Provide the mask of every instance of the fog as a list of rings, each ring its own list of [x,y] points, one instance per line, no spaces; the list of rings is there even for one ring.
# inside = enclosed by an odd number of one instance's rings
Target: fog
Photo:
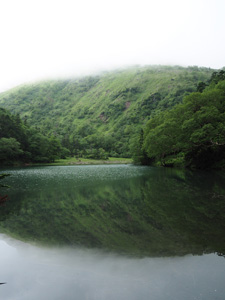
[[[16,85],[41,79],[79,76],[136,64],[142,65],[175,64],[184,66],[193,65],[215,68],[222,68],[225,64],[224,53],[225,49],[224,34],[225,19],[224,18],[225,4],[223,0],[206,1],[202,0],[191,0],[185,1],[173,0],[169,1],[163,0],[154,1],[150,0],[116,0],[112,1],[96,0],[75,1],[71,0],[32,0],[9,0],[0,2],[1,19],[0,17],[1,36],[0,63],[0,91],[6,90]]]
[[[225,290],[224,285],[225,272],[224,259],[213,254],[201,256],[190,256],[171,258],[131,258],[95,250],[63,248],[42,248],[23,243],[1,235],[0,246],[0,282],[8,282],[0,287],[0,298],[6,300],[33,300],[80,299],[113,300],[138,299],[159,300],[164,299],[168,300],[181,299],[186,300],[195,299],[224,299]]]

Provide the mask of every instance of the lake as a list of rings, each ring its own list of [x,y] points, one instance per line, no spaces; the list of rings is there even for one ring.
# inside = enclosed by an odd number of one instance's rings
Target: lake
[[[224,279],[225,275],[225,175],[220,172],[207,172],[145,167],[129,165],[100,165],[96,166],[70,166],[7,168],[0,171],[12,174],[2,182],[12,187],[3,193],[9,194],[9,199],[4,206],[0,206],[0,282],[8,282],[4,285],[0,285],[0,297],[6,300],[23,299],[92,299],[148,299],[152,300],[197,299],[224,299],[225,295]]]

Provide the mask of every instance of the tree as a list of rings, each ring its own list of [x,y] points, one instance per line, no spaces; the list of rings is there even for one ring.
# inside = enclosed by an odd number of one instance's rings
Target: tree
[[[23,151],[19,142],[14,138],[1,138],[0,141],[0,162],[11,162],[9,161],[20,159],[23,153]]]
[[[141,133],[134,135],[130,142],[130,150],[132,154],[132,158],[134,163],[137,164],[147,165],[152,163],[154,159],[149,158],[143,146],[144,136],[144,132],[142,128],[140,132]]]
[[[219,81],[215,86],[215,81],[201,92],[195,92],[184,98],[183,104],[179,104],[169,111],[163,112],[151,119],[147,124],[144,130],[144,136],[143,147],[149,158],[160,161],[161,165],[166,165],[168,158],[172,156],[177,157],[183,157],[185,166],[200,168],[210,168],[219,164],[225,159],[225,81]]]
[[[68,150],[62,147],[59,141],[54,137],[49,138],[45,136],[41,133],[37,129],[31,128],[22,121],[21,120],[18,114],[14,115],[10,114],[7,110],[0,108],[0,164],[12,164],[16,161],[25,162],[46,162],[53,161],[57,158],[68,155]]]

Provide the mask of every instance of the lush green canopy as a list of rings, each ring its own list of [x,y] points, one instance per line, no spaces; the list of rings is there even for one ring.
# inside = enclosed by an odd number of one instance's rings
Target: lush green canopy
[[[65,156],[69,152],[64,148],[62,148],[61,144],[56,138],[52,137],[48,138],[36,130],[31,128],[21,121],[19,115],[14,115],[10,114],[7,110],[0,108],[0,164],[11,164],[15,162],[45,162],[54,161],[58,157]]]
[[[161,113],[157,115],[148,122],[144,131],[144,139],[142,148],[152,160],[157,161],[162,165],[183,163],[186,166],[201,168],[219,167],[225,159],[225,80],[217,81],[213,80],[210,85],[201,92],[195,92],[185,97],[183,103],[176,105],[173,109]]]
[[[177,66],[147,66],[145,67],[135,67],[127,69],[104,73],[97,76],[66,80],[48,81],[16,88],[7,92],[0,94],[0,105],[13,113],[17,113],[32,126],[39,129],[42,134],[55,136],[60,140],[63,146],[69,149],[73,156],[91,158],[104,158],[108,156],[119,157],[130,157],[132,153],[129,146],[131,141],[150,118],[160,112],[171,108],[176,104],[181,102],[184,96],[196,90],[199,81],[206,82],[211,77],[213,70],[206,68],[191,67],[185,68]]]

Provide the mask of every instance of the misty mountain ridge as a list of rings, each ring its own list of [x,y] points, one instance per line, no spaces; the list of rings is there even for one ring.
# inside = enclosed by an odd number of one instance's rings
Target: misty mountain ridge
[[[15,114],[19,114],[24,121],[47,136],[55,136],[60,140],[63,146],[69,149],[72,155],[91,157],[95,151],[104,151],[110,156],[130,157],[130,142],[140,131],[149,119],[160,112],[171,108],[182,101],[183,97],[195,91],[200,82],[207,82],[215,70],[207,68],[171,66],[147,66],[145,67],[137,67],[102,73],[95,76],[87,76],[75,79],[55,80],[50,80],[22,86],[0,94],[0,106]]]

